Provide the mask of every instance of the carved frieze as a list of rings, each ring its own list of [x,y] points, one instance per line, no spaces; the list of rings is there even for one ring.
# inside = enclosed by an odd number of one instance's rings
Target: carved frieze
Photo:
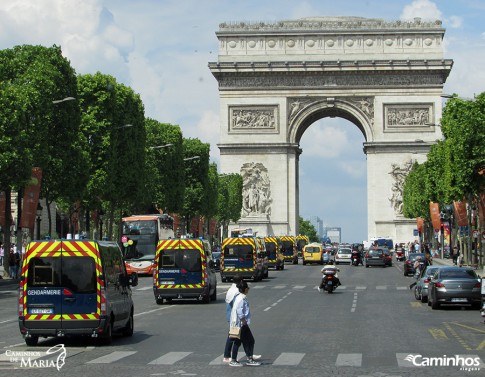
[[[292,75],[284,74],[246,74],[242,73],[237,76],[221,75],[218,79],[220,89],[231,88],[246,89],[267,88],[298,87],[385,87],[424,87],[440,85],[444,85],[444,80],[443,75],[430,73],[422,74],[413,73],[381,74],[359,74],[347,75],[312,73],[304,74],[296,72]]]
[[[407,129],[414,130],[417,128],[424,130],[432,128],[431,122],[433,118],[433,109],[434,105],[431,103],[423,104],[384,104],[384,132],[399,132]]]
[[[268,169],[261,163],[250,162],[242,165],[240,172],[243,179],[243,198],[242,213],[243,217],[264,215],[271,216],[271,204],[272,202]]]
[[[262,133],[278,133],[278,106],[264,106],[255,105],[251,106],[229,106],[229,133],[253,133],[256,131]]]

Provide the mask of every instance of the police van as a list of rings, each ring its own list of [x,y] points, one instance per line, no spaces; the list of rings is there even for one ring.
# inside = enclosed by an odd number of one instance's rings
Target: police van
[[[262,244],[255,236],[243,236],[241,237],[232,237],[224,239],[222,244],[221,259],[221,266],[220,270],[222,282],[233,279],[235,275],[239,275],[246,279],[251,279],[254,281],[262,280],[265,274],[264,266],[259,260],[258,254],[266,251],[262,249]]]
[[[217,281],[214,262],[212,256],[210,244],[207,240],[199,239],[168,239],[159,241],[155,256],[155,263],[156,267],[153,277],[153,287],[155,298],[157,304],[163,304],[164,300],[169,303],[174,299],[196,298],[206,303],[217,299]]]
[[[116,242],[85,240],[48,240],[30,242],[23,260],[20,283],[18,315],[20,331],[28,346],[35,346],[41,337],[88,336],[98,338],[104,344],[111,344],[113,333],[120,332],[126,336],[132,336],[134,325],[134,305],[132,300],[130,286],[137,286],[137,275],[131,277],[127,275],[120,248]]]
[[[264,237],[264,242],[267,255],[268,262],[268,267],[273,268],[276,270],[284,270],[284,258],[280,250],[281,246],[279,237],[272,236]]]

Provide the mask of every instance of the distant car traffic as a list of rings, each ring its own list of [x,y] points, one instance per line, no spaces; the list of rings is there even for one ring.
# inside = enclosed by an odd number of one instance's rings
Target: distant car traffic
[[[422,261],[424,261],[425,255],[424,253],[410,253],[408,257],[403,266],[403,272],[404,276],[409,276],[407,275],[412,274],[414,275],[416,271],[415,272],[414,264],[418,256],[421,257]]]
[[[334,258],[335,264],[344,263],[351,263],[351,255],[352,253],[350,245],[349,247],[339,247],[336,253]]]
[[[414,288],[414,293],[416,300],[420,300],[423,303],[427,302],[428,298],[428,285],[432,277],[440,267],[438,266],[429,266],[422,271],[418,277],[416,284]]]
[[[461,267],[442,267],[435,272],[430,281],[428,287],[428,305],[434,309],[438,309],[442,305],[470,306],[478,310],[481,306],[481,281],[473,269]]]
[[[371,249],[373,248],[369,249],[365,255],[365,265],[366,267],[373,266],[379,266],[386,267],[388,264],[387,260],[386,251],[384,251],[388,249],[380,248]]]

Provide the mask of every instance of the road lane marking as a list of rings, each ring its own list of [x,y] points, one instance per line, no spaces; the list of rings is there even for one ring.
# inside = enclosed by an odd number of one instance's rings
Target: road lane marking
[[[298,365],[301,361],[305,355],[304,353],[281,353],[278,357],[273,363],[273,365],[290,366]]]
[[[12,319],[8,320],[0,321],[0,324],[6,323],[13,322],[17,321],[19,319]]]
[[[355,292],[354,295],[352,306],[350,312],[351,310],[351,313],[355,312],[357,304],[358,294],[359,293]]]
[[[411,362],[411,361],[405,359],[409,356],[414,354],[410,353],[396,353],[396,357],[398,365],[398,367],[406,367],[411,368],[418,367]]]
[[[294,289],[303,289],[307,287],[305,285],[301,286],[299,285],[297,285],[292,288]]]
[[[387,290],[387,286],[376,286],[376,290]]]
[[[143,291],[153,289],[153,287],[149,286],[147,287],[137,288],[136,291]]]
[[[360,367],[362,364],[362,355],[361,353],[349,354],[345,354],[339,353],[335,364],[337,366],[347,366]]]
[[[134,314],[134,317],[136,317],[141,315],[148,314],[159,311],[168,309],[174,306],[175,305],[170,305],[170,306],[159,308],[151,310],[144,312],[142,312]]]
[[[413,301],[415,302],[410,302],[410,305],[414,308],[418,308],[422,307],[422,304],[419,302]]]
[[[287,285],[276,285],[271,289],[283,289],[287,287]]]
[[[483,333],[485,333],[485,330],[480,329],[476,328],[461,324],[456,322],[452,322],[452,324],[463,327],[469,329]]]
[[[398,290],[409,290],[409,287],[407,286],[400,286],[395,288]]]
[[[87,362],[87,363],[100,364],[105,364],[114,362],[131,355],[137,353],[137,351],[115,351],[109,354],[92,360]]]
[[[181,360],[191,354],[193,352],[170,352],[148,363],[151,365],[172,365],[177,362]]]
[[[444,325],[447,329],[458,342],[467,350],[472,350],[472,349],[456,332],[450,325],[449,323],[444,322]]]
[[[365,286],[356,286],[356,288],[354,289],[359,290],[365,290],[368,288]]]
[[[481,350],[485,348],[485,340],[475,349],[477,350]]]
[[[250,289],[261,289],[266,288],[266,285],[255,285],[250,287],[252,288]]]
[[[430,328],[432,329],[428,329],[428,330],[433,337],[434,338],[437,340],[443,340],[443,339],[447,340],[449,339],[443,330],[436,328]]]

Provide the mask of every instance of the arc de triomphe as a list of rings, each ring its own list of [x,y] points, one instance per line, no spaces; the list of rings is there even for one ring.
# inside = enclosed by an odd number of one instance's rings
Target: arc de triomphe
[[[416,222],[402,216],[402,182],[414,161],[423,162],[430,146],[442,137],[438,125],[442,109],[442,89],[454,61],[443,58],[442,40],[445,32],[440,21],[388,21],[355,17],[322,17],[267,23],[223,23],[216,34],[219,41],[218,61],[209,63],[209,67],[218,82],[220,99],[220,173],[241,173],[243,177],[243,215],[237,226],[251,227],[261,235],[298,235],[299,195],[299,142],[306,129],[317,120],[327,117],[342,117],[354,123],[365,136],[364,149],[367,165],[368,236],[390,236],[396,241],[411,240]]]

